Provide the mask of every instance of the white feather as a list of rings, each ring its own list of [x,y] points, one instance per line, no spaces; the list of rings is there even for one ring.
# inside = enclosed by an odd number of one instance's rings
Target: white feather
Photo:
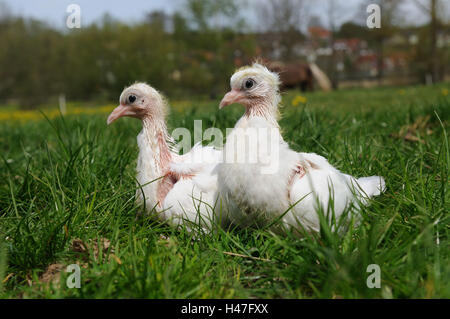
[[[219,193],[224,204],[226,217],[236,224],[243,226],[257,225],[266,226],[280,217],[282,226],[298,228],[300,226],[309,231],[317,232],[321,229],[318,211],[322,209],[325,214],[333,212],[336,220],[340,219],[349,207],[353,207],[347,217],[348,222],[352,214],[356,216],[361,203],[367,203],[367,199],[378,194],[384,190],[384,180],[380,177],[370,177],[357,179],[341,172],[335,168],[322,156],[312,153],[299,153],[291,150],[282,137],[273,114],[277,106],[270,102],[268,112],[262,115],[244,115],[238,122],[228,137],[224,149],[224,162],[218,165]],[[268,136],[260,129],[275,130],[274,139],[269,140],[269,147],[264,146]],[[245,74],[241,76],[234,74],[232,80],[232,87],[239,87],[239,81],[245,80]],[[256,143],[249,143],[249,136],[257,135]],[[275,168],[272,173],[263,173],[266,167]],[[292,176],[300,164],[302,173]],[[247,162],[235,161],[243,154]],[[278,101],[271,96],[268,101]],[[267,74],[256,79],[268,78]],[[276,231],[282,231],[277,227],[272,228]],[[251,72],[259,72],[252,68]]]
[[[154,89],[144,83],[137,83],[125,89],[121,96],[121,105],[128,103],[126,98],[131,94],[138,97],[136,101],[143,104],[127,106],[132,110],[141,109],[147,110],[142,117],[143,127],[137,138],[139,152],[136,169],[137,173],[136,177],[138,186],[136,193],[136,201],[138,205],[143,205],[146,212],[156,212],[159,219],[166,221],[175,226],[183,224],[189,229],[199,227],[209,231],[214,214],[213,210],[217,197],[217,173],[213,170],[220,160],[222,152],[211,147],[203,147],[199,144],[195,145],[189,153],[180,156],[173,146],[173,139],[168,135],[164,118],[167,111],[167,106],[163,97]],[[168,192],[162,192],[161,188]]]

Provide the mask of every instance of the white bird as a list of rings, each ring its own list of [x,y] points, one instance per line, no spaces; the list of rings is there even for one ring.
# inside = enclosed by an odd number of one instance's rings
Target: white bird
[[[278,122],[278,106],[281,100],[279,89],[280,80],[277,74],[268,70],[265,66],[256,63],[249,67],[241,68],[234,73],[230,80],[231,90],[225,95],[220,104],[220,108],[233,103],[242,104],[245,108],[245,113],[238,121],[227,139],[224,149],[224,161],[217,166],[218,174],[219,192],[225,208],[224,214],[234,223],[243,226],[269,226],[273,224],[272,230],[282,232],[288,229],[303,229],[309,232],[320,232],[319,209],[326,216],[331,213],[337,221],[343,215],[347,217],[342,219],[348,223],[352,214],[357,216],[361,204],[367,204],[370,197],[381,194],[385,187],[384,178],[377,176],[365,177],[357,179],[336,169],[322,156],[312,153],[301,153],[291,150],[280,134]],[[350,214],[343,213],[351,210]]]
[[[145,83],[135,83],[123,91],[120,97],[120,105],[114,109],[107,119],[107,125],[121,117],[126,116],[137,118],[142,121],[143,128],[137,138],[139,149],[137,164],[137,178],[138,188],[136,194],[136,202],[140,205],[144,204],[146,212],[151,212],[155,209],[160,219],[165,220],[175,226],[183,224],[190,230],[199,226],[206,230],[210,228],[214,215],[214,207],[217,196],[217,174],[212,171],[221,157],[221,151],[216,150],[212,147],[203,147],[199,144],[195,145],[186,155],[179,155],[174,146],[174,141],[167,131],[165,119],[167,111],[167,103],[159,92]]]

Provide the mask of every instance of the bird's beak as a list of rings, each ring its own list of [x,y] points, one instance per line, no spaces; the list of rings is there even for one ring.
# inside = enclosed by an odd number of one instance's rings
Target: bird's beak
[[[239,103],[245,96],[241,91],[236,89],[233,89],[225,95],[220,103],[219,108],[221,109],[226,106],[235,103]]]
[[[119,118],[123,117],[124,116],[132,116],[136,114],[131,110],[131,107],[120,104],[120,105],[116,107],[108,117],[107,119],[107,123],[108,125],[110,124]]]

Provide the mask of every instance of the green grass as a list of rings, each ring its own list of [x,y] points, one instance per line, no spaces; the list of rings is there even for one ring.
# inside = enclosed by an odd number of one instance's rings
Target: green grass
[[[449,225],[449,144],[450,96],[444,96],[441,90],[449,84],[432,87],[381,88],[369,90],[345,90],[328,93],[308,93],[306,105],[292,106],[291,102],[298,92],[284,94],[283,118],[280,122],[285,138],[294,149],[323,155],[340,170],[356,176],[381,175],[386,178],[387,192],[362,211],[364,219],[360,228],[352,229],[341,238],[324,228],[318,239],[277,236],[264,230],[238,229],[195,238],[183,229],[174,230],[147,217],[135,219],[138,208],[134,206],[136,138],[141,123],[132,119],[121,120],[107,128],[106,115],[74,116],[24,123],[0,122],[0,298],[59,298],[70,297],[95,298],[364,298],[450,298]],[[168,126],[193,128],[194,119],[203,119],[203,129],[213,126],[221,128],[232,127],[243,111],[238,105],[218,112],[218,102],[198,102],[182,111],[172,111]],[[78,262],[81,266],[81,289],[68,289],[64,283],[68,275],[62,270],[60,284],[44,282],[41,277],[50,264],[68,265]],[[381,268],[381,289],[366,287],[368,264],[378,264]],[[70,245],[77,237],[89,246],[86,252],[77,252]],[[94,243],[103,239],[111,241],[107,251],[95,253]]]

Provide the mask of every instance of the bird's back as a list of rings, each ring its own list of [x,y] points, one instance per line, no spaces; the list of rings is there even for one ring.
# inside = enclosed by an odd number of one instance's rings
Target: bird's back
[[[195,224],[210,227],[212,220],[217,197],[217,174],[215,168],[221,158],[221,151],[210,147],[203,147],[197,143],[189,153],[178,157],[171,165],[171,172],[178,176],[178,180],[174,185],[165,198],[163,206],[167,216],[173,216],[172,222],[180,224],[184,218]]]
[[[319,231],[320,225],[318,211],[320,210],[331,219],[334,214],[334,219],[338,220],[342,217],[346,218],[348,222],[352,216],[358,220],[360,217],[358,212],[360,205],[364,205],[368,203],[369,198],[380,194],[384,189],[384,178],[377,176],[357,178],[350,175],[342,173],[334,167],[323,157],[313,153],[299,153],[301,159],[305,162],[306,167],[306,174],[301,178],[297,178],[293,184],[291,190],[291,205],[295,205],[292,210],[297,217],[301,216],[301,220],[303,224],[315,231]],[[292,223],[294,218],[288,218],[288,222]]]

